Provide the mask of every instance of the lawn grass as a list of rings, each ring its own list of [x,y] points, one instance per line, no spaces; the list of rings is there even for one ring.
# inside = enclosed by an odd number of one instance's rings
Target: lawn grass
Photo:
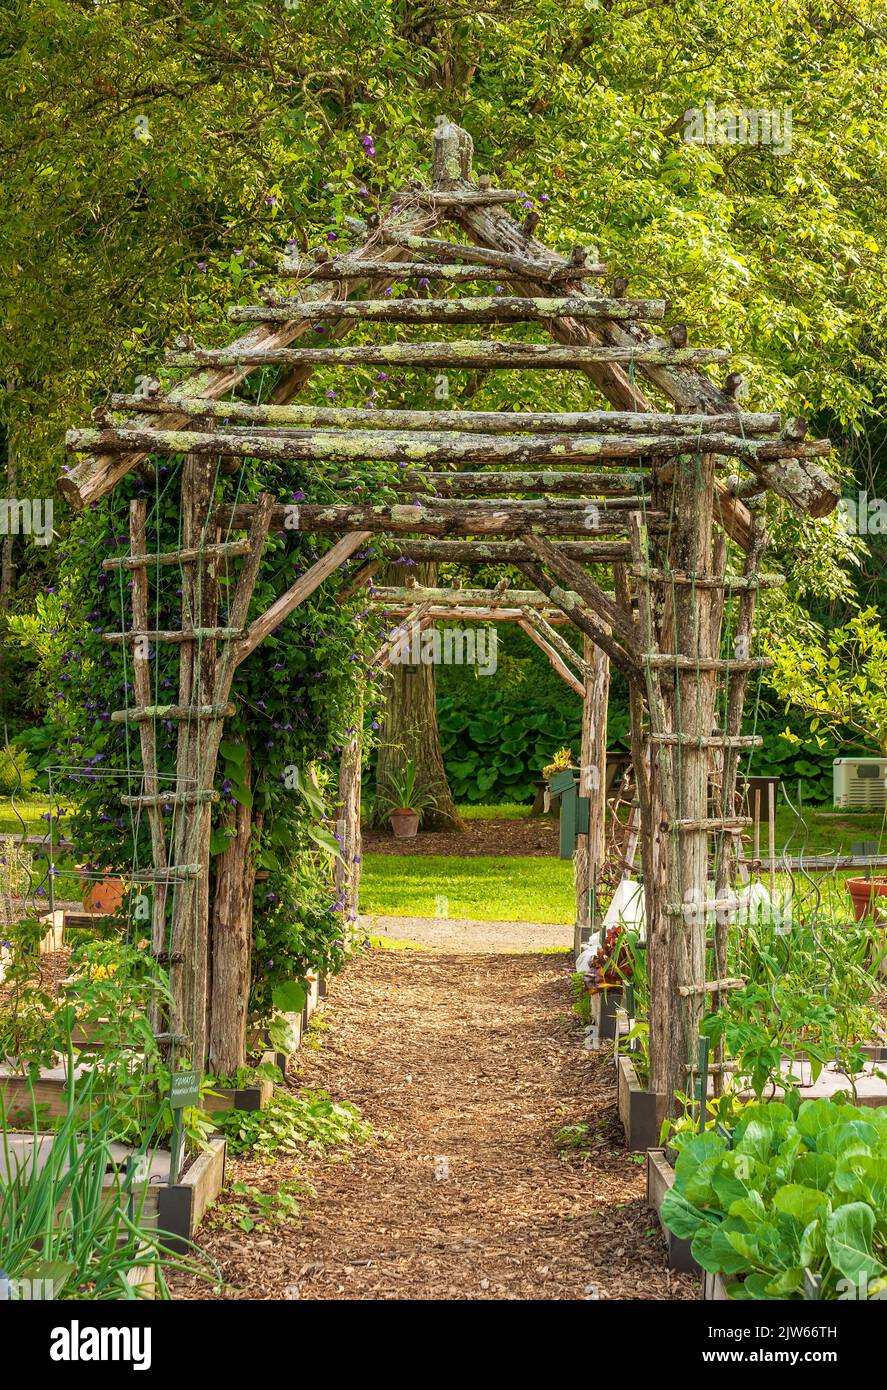
[[[363,857],[360,900],[361,912],[397,916],[435,917],[439,915],[485,921],[521,921],[539,923],[572,924],[575,914],[572,862],[555,858],[478,856],[464,859],[450,856],[405,856],[368,854]]]
[[[532,807],[529,803],[524,804],[504,803],[495,805],[481,805],[477,804],[461,805],[457,808],[460,816],[465,820],[510,819],[515,820],[529,818]]]

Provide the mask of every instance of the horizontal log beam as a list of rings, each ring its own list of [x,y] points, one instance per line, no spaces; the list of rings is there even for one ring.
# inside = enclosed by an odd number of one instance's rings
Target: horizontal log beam
[[[492,247],[461,243],[409,233],[384,223],[380,230],[383,243],[396,246],[444,263],[471,261],[479,262],[505,272],[545,282],[570,276],[581,278],[583,274],[606,274],[607,266],[590,257],[581,249],[576,252],[576,262],[551,252],[547,261],[531,256],[505,251]]]
[[[781,435],[794,442],[803,439],[807,424],[801,419],[787,419],[773,412],[749,412],[712,415],[608,410],[580,412],[425,410],[298,405],[258,404],[244,401],[115,394],[110,397],[111,409],[163,415],[170,414],[278,427],[355,427],[375,429],[449,431],[502,434],[510,432],[636,434],[647,436],[680,435],[696,444],[699,434],[735,434],[746,438],[764,435]]]
[[[632,565],[629,572],[636,577],[669,587],[673,586],[690,587],[702,590],[723,590],[742,592],[764,588],[783,588],[786,582],[785,576],[775,573],[762,573],[750,576],[695,574],[684,572],[674,572],[653,568],[643,565]]]
[[[631,505],[637,508],[645,479],[642,473],[611,473],[535,471],[443,472],[414,472],[407,470],[394,481],[397,491],[427,493],[456,497],[494,497],[525,492],[537,492],[593,498],[597,495],[607,496],[606,506]]]
[[[438,605],[451,603],[461,607],[475,604],[491,607],[500,599],[510,607],[550,608],[550,602],[537,589],[523,590],[457,587],[402,586],[387,585],[374,587],[370,602],[380,604],[386,608],[394,604],[416,603],[426,601]]]
[[[499,266],[480,263],[449,264],[431,261],[397,262],[377,263],[377,274],[384,274],[393,281],[433,280],[438,279],[453,282],[496,281],[499,277]],[[366,264],[343,257],[320,263],[293,256],[280,256],[277,269],[280,275],[324,282],[367,279]],[[568,273],[575,278],[606,274],[606,266],[586,264],[576,267],[566,267],[563,272],[552,272],[549,283],[556,283]]]
[[[608,515],[602,506],[593,517],[585,510],[551,501],[513,501],[505,505],[479,500],[460,502],[450,499],[438,499],[429,503],[364,505],[334,504],[277,504],[272,509],[269,530],[334,533],[362,530],[399,535],[460,536],[513,535],[531,532],[561,536],[624,534],[628,528],[628,513]],[[250,504],[220,506],[214,514],[215,524],[240,529],[250,524],[256,509]],[[648,530],[661,532],[668,526],[662,514],[647,513]]]
[[[491,622],[510,622],[519,623],[524,614],[523,608],[499,606],[485,608],[480,606],[445,604],[431,606],[427,611],[428,621]],[[548,622],[566,624],[571,620],[560,609],[537,610],[543,613]],[[382,610],[387,617],[409,616],[412,610],[408,604],[397,604]]]
[[[726,349],[688,348],[681,349],[609,346],[568,346],[514,341],[468,340],[404,342],[359,346],[323,347],[295,347],[242,349],[236,346],[216,349],[202,348],[169,351],[164,358],[168,365],[183,368],[234,368],[245,371],[262,365],[287,366],[347,365],[412,366],[425,369],[460,368],[479,370],[504,369],[582,369],[592,364],[610,363],[685,366],[705,362],[725,362],[732,354]]]
[[[215,544],[208,544],[199,548],[186,548],[177,551],[139,554],[106,559],[102,563],[102,570],[131,570],[180,564],[205,563],[209,564],[222,559],[238,557],[250,552],[250,544],[246,539]]]
[[[208,627],[183,630],[164,630],[148,629],[102,634],[102,641],[109,644],[125,644],[133,645],[138,642],[180,644],[204,640],[208,641],[235,640],[244,637],[244,630],[227,627]]]
[[[494,295],[463,298],[389,298],[378,300],[339,300],[306,302],[297,298],[272,300],[259,305],[237,305],[229,307],[227,316],[230,322],[284,322],[306,318],[316,321],[335,319],[354,319],[365,322],[417,324],[453,323],[542,322],[557,318],[593,319],[602,317],[631,320],[656,320],[665,316],[665,300],[636,300],[608,297],[533,297]]]
[[[408,205],[439,210],[472,207],[488,207],[514,203],[520,199],[521,194],[515,190],[501,189],[440,191],[428,189],[409,190],[394,190],[390,196],[392,204],[396,206]]]
[[[399,542],[389,562],[396,565],[400,559],[417,562],[430,561],[449,561],[465,564],[514,564],[535,559],[533,553],[525,543],[514,541],[478,541],[435,539],[410,539]],[[576,559],[591,563],[607,563],[627,559],[630,555],[629,543],[614,541],[580,541],[564,540],[560,542],[562,551]]]
[[[689,436],[666,437],[577,434],[509,436],[466,434],[455,431],[306,430],[281,433],[264,429],[180,430],[93,428],[68,430],[66,438],[67,449],[77,452],[144,452],[169,457],[185,453],[271,459],[356,461],[360,459],[405,460],[428,464],[443,462],[591,462],[608,459],[672,457],[700,450],[700,440]],[[827,439],[801,443],[747,440],[731,435],[709,435],[705,441],[705,451],[759,461],[785,455],[802,456],[827,453],[831,446]]]

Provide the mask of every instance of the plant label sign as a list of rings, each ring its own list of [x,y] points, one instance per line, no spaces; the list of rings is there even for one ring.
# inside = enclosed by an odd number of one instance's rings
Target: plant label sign
[[[199,1073],[194,1071],[180,1071],[172,1074],[170,1084],[170,1102],[173,1110],[195,1106],[199,1103],[200,1081]]]

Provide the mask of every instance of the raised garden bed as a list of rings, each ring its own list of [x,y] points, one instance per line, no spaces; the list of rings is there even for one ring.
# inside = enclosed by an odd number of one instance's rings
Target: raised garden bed
[[[668,1112],[670,1098],[666,1095],[653,1093],[642,1086],[629,1054],[621,1053],[617,1057],[617,1091],[618,1109],[628,1148],[633,1151],[642,1151],[657,1147],[661,1126]]]
[[[674,1185],[674,1170],[663,1149],[648,1149],[646,1171],[648,1204],[658,1215],[665,1194]],[[659,1219],[666,1245],[666,1261],[669,1269],[687,1273],[698,1273],[700,1269],[691,1252],[690,1242],[676,1237]]]
[[[702,1298],[707,1301],[727,1301],[729,1297],[727,1290],[727,1285],[722,1275],[703,1271],[703,1283]]]
[[[617,1011],[621,1008],[623,991],[620,987],[616,986],[590,992],[591,1022],[597,1030],[598,1042],[616,1039],[617,1034]]]
[[[177,1253],[185,1253],[207,1209],[218,1197],[224,1181],[226,1140],[217,1135],[210,1140],[207,1149],[198,1155],[175,1184],[169,1185],[170,1155],[167,1150],[158,1150],[151,1154],[149,1172],[138,1190],[144,1197],[142,1212],[146,1226],[163,1231],[167,1237],[163,1243]],[[34,1133],[7,1133],[5,1143],[12,1165],[30,1163],[35,1144]],[[123,1168],[133,1151],[128,1145],[113,1144],[110,1149],[114,1160]],[[41,1166],[41,1155],[47,1153],[56,1136],[49,1133],[38,1136],[37,1165]],[[147,1271],[134,1270],[134,1279],[147,1282]],[[115,1172],[108,1172],[104,1185],[110,1188],[115,1182]],[[5,1155],[0,1148],[0,1170],[5,1166]]]

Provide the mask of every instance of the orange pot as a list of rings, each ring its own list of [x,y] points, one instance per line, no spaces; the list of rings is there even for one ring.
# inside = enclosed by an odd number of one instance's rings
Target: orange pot
[[[856,919],[860,921],[870,916],[879,924],[887,925],[887,879],[875,879],[858,878],[847,880],[847,888],[852,900]],[[878,901],[885,898],[884,902]]]
[[[101,915],[111,915],[119,910],[123,902],[127,889],[125,881],[110,874],[100,880],[90,880],[81,875],[82,902],[85,912]]]

